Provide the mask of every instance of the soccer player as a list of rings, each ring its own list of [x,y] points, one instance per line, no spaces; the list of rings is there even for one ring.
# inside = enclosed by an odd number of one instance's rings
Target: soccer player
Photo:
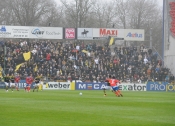
[[[20,77],[18,73],[15,77],[15,80],[16,90],[19,91],[18,85],[20,81]]]
[[[33,78],[31,73],[30,76],[26,77],[26,88],[27,92],[30,92],[30,88],[33,82]]]
[[[9,85],[10,81],[10,77],[8,73],[4,78],[4,80],[6,88],[6,92],[8,92]]]
[[[10,87],[13,93],[13,89],[17,86],[15,86],[15,78],[13,74],[10,76]]]
[[[120,97],[120,96],[124,97],[123,96],[120,91],[119,88],[119,86],[118,86],[120,82],[119,80],[115,79],[114,75],[111,80],[110,78],[109,80],[110,86],[111,86],[113,90],[116,95],[116,96]]]
[[[103,87],[104,96],[108,95],[106,93],[107,88],[108,89],[111,89],[110,82],[109,84],[109,79],[111,79],[111,75],[108,76],[110,77],[106,79],[105,82],[107,82],[107,85],[104,89]]]
[[[33,91],[34,92],[36,88],[38,93],[40,78],[38,75],[35,79],[35,83]]]

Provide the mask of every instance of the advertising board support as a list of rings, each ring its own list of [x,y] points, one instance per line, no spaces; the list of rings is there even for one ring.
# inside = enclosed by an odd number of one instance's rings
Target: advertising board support
[[[4,71],[6,71],[6,64],[5,66],[6,62],[5,64],[6,59],[5,61],[6,56],[5,58],[6,54],[6,46],[4,44],[4,68],[3,72],[4,72],[3,74],[7,73]]]

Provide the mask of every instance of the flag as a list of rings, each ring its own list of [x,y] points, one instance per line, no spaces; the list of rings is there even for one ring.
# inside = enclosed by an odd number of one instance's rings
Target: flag
[[[88,53],[88,51],[84,50],[81,51],[84,53]]]
[[[22,63],[18,65],[16,65],[15,73],[17,70],[18,70],[23,63]]]
[[[16,63],[16,67],[15,71],[17,71],[24,62],[28,61],[31,57],[31,52],[29,51],[30,52],[20,54],[17,59],[15,63]]]
[[[110,36],[109,37],[109,46],[114,44],[114,38]]]
[[[62,70],[60,69],[59,73],[60,71],[60,75],[62,75]]]
[[[35,72],[38,70],[37,63],[34,69],[34,73]]]

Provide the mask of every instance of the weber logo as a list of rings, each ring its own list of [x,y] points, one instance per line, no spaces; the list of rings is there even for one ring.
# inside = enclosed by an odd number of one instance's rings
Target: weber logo
[[[43,87],[45,89],[70,89],[70,83],[66,82],[50,82],[46,83]]]
[[[64,88],[62,89],[66,88],[69,88],[70,84],[62,84],[58,83],[60,84],[48,84],[48,88],[61,88],[59,89]]]

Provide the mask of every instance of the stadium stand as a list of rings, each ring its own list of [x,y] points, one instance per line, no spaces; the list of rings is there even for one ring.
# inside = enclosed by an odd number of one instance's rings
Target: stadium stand
[[[32,73],[35,77],[38,74],[42,76],[44,80],[48,79],[53,81],[62,80],[64,81],[69,80],[79,80],[89,82],[87,81],[103,82],[107,78],[109,74],[113,75],[124,82],[143,83],[147,81],[167,81],[171,82],[174,81],[174,75],[171,74],[170,70],[162,65],[162,61],[158,59],[158,55],[151,50],[153,49],[146,48],[143,44],[139,47],[123,47],[115,45],[115,46],[112,50],[107,43],[105,44],[88,43],[86,44],[82,42],[71,42],[67,43],[63,42],[54,42],[47,40],[43,40],[41,41],[31,41],[29,42],[25,41],[13,42],[11,41],[1,42],[0,53],[1,51],[0,62],[1,68],[5,68],[4,74],[12,74],[19,73],[21,76],[21,78],[25,78],[28,74]],[[20,67],[16,68],[18,60],[20,55],[30,51],[31,53],[31,58],[26,62],[22,63]],[[4,46],[6,46],[6,54],[4,59]]]

